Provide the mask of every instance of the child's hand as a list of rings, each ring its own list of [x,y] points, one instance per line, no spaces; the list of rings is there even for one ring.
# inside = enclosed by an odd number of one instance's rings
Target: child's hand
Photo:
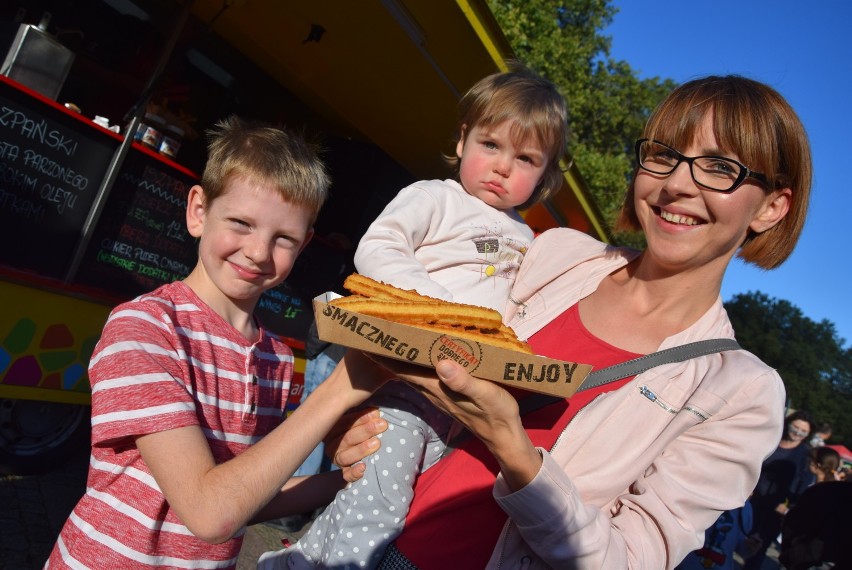
[[[379,411],[374,408],[359,410],[345,414],[329,433],[325,440],[325,451],[341,469],[345,480],[351,482],[360,478],[366,470],[362,460],[379,449],[380,441],[376,436],[386,430],[388,426],[386,421],[380,417]]]
[[[541,455],[532,444],[523,428],[516,400],[502,387],[496,383],[472,377],[459,365],[449,360],[439,362],[435,371],[382,357],[375,357],[434,403],[437,407],[456,419],[484,443],[497,460],[508,485],[512,490],[521,489],[533,479],[540,469],[542,461]]]

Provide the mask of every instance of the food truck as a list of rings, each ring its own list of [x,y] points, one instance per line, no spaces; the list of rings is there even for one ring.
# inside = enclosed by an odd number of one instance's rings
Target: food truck
[[[303,341],[311,321],[310,299],[338,286],[349,265],[353,247],[372,220],[401,187],[417,179],[447,177],[440,153],[450,151],[458,97],[479,78],[505,68],[513,53],[484,0],[364,0],[357,2],[281,2],[277,0],[15,0],[0,7],[0,348],[0,472],[27,473],[49,467],[88,444],[90,391],[87,375],[88,360],[112,306],[187,274],[195,264],[196,245],[184,226],[185,197],[205,165],[204,131],[230,113],[303,131],[321,149],[332,176],[331,197],[316,223],[316,235],[284,284],[264,295],[258,310],[265,325],[287,338],[298,358],[289,407],[298,405],[302,390]],[[566,155],[565,186],[555,197],[522,213],[536,232],[558,226],[574,227],[608,241],[609,236],[574,164]]]

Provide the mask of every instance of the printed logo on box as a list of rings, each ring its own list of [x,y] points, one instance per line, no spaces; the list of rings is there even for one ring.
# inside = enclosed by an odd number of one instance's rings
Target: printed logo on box
[[[478,343],[442,335],[435,340],[430,349],[429,354],[430,362],[433,367],[441,360],[450,359],[460,364],[470,373],[476,370],[482,360],[481,355],[481,349]]]

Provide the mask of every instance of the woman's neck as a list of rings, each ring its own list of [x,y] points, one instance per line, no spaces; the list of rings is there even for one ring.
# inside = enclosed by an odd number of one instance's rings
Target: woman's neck
[[[701,318],[718,299],[722,277],[712,278],[704,272],[703,276],[693,275],[688,272],[668,273],[653,269],[642,263],[641,257],[606,277],[595,292],[580,302],[580,315],[585,327],[601,339],[622,349],[645,354],[655,351],[665,339],[688,328]]]

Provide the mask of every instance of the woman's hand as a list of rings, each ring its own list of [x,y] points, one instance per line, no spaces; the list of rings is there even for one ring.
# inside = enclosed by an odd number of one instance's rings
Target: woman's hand
[[[472,377],[458,364],[448,360],[439,362],[436,368],[437,376],[427,369],[390,359],[371,356],[423,394],[439,408],[456,419],[484,443],[497,460],[507,483],[512,490],[518,490],[530,482],[539,472],[543,460],[524,430],[519,414],[517,401],[504,389],[496,383]]]

